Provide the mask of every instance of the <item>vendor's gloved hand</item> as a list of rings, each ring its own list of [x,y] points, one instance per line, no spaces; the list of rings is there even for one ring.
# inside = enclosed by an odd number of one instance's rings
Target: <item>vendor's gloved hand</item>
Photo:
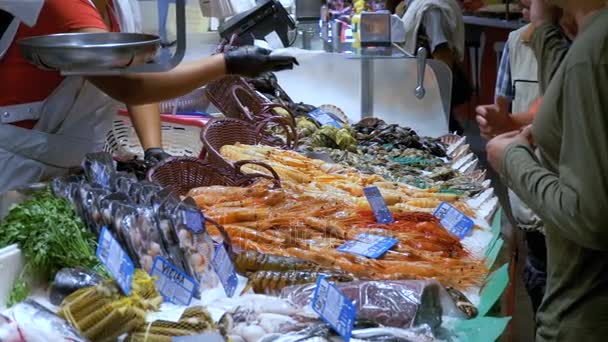
[[[155,166],[157,164],[163,160],[168,158],[172,156],[171,155],[167,153],[161,148],[150,148],[146,150],[144,155],[144,159],[148,168]]]
[[[271,71],[273,72],[293,69],[294,64],[299,65],[296,58],[287,56],[270,56],[271,51],[257,47],[243,47],[224,54],[226,65],[227,73],[251,77],[255,77],[262,73]]]

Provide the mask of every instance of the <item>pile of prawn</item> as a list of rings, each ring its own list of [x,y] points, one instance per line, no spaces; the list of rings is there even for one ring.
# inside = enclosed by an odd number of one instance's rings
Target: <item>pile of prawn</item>
[[[313,269],[309,266],[298,269],[303,271],[347,273],[358,279],[382,280],[434,278],[446,285],[461,289],[480,284],[487,272],[482,262],[471,257],[456,238],[443,229],[431,215],[423,213],[394,212],[396,223],[385,225],[376,225],[371,211],[360,206],[352,197],[305,187],[283,180],[283,188],[274,188],[273,182],[263,179],[248,187],[234,187],[214,186],[192,189],[189,194],[206,215],[223,225],[230,236],[234,247],[243,251],[250,251],[280,258],[293,258],[281,264],[290,265],[295,259],[319,266]],[[380,259],[371,259],[337,251],[337,247],[349,240],[356,239],[359,233],[370,233],[388,235],[400,241]],[[259,269],[250,269],[251,273],[265,268],[261,264]],[[247,264],[247,259],[236,259]],[[210,234],[220,234],[211,230]],[[283,270],[291,270],[287,265]]]
[[[315,193],[333,194],[334,198],[345,198],[356,205],[364,209],[369,209],[369,205],[364,196],[363,188],[370,186],[378,186],[389,208],[394,212],[403,212],[418,211],[431,213],[443,202],[449,202],[469,216],[475,216],[474,212],[466,204],[461,195],[449,193],[438,192],[438,188],[420,189],[404,183],[390,182],[380,176],[364,174],[353,168],[342,165],[334,164],[305,157],[293,151],[281,150],[273,147],[260,145],[244,145],[238,143],[234,145],[226,145],[221,148],[222,156],[232,161],[247,160],[253,160],[262,161],[274,168],[284,182],[290,187]],[[254,165],[244,167],[243,171],[268,173],[266,169]]]

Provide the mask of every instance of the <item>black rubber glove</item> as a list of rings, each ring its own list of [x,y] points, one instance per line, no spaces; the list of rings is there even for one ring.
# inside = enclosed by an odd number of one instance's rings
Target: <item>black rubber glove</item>
[[[161,161],[167,158],[171,157],[171,155],[167,153],[161,148],[150,148],[145,151],[144,159],[148,168],[152,167],[159,163]]]
[[[265,72],[273,72],[293,69],[294,64],[299,65],[296,58],[287,56],[270,56],[271,51],[257,47],[243,47],[224,54],[225,61],[228,74],[232,74],[241,75],[249,77],[255,77]]]

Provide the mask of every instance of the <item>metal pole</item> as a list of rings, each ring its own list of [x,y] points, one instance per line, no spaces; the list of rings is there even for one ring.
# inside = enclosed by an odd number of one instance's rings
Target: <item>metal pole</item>
[[[374,103],[374,83],[373,58],[367,58],[363,57],[361,61],[361,118],[373,117],[374,113],[373,105]]]

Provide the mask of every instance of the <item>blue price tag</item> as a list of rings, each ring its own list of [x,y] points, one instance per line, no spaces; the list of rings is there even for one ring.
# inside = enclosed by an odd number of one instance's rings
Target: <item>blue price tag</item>
[[[186,227],[195,234],[202,233],[204,229],[204,223],[202,214],[200,211],[186,210],[185,211],[185,219]]]
[[[125,295],[130,295],[133,276],[135,270],[133,262],[122,248],[120,244],[112,235],[107,228],[104,226],[101,231],[98,243],[96,254],[112,276]]]
[[[442,226],[446,229],[452,234],[462,239],[469,235],[474,225],[474,221],[456,208],[448,203],[444,202],[438,206],[433,215],[439,219]]]
[[[396,244],[399,240],[389,237],[365,233],[357,234],[357,240],[352,240],[348,241],[338,248],[337,250],[343,252],[360,255],[370,258],[377,259]]]
[[[235,291],[238,284],[238,279],[236,273],[235,268],[225,248],[224,244],[220,244],[216,247],[212,262],[212,264],[226,293],[227,297],[232,297]]]
[[[356,309],[353,303],[334,286],[327,281],[324,277],[319,277],[316,287],[312,303],[313,310],[347,342],[350,340],[356,316]]]
[[[381,224],[386,224],[393,223],[394,219],[381,194],[378,188],[374,186],[364,188],[364,193],[374,213],[377,222]]]
[[[327,125],[333,126],[337,128],[342,128],[342,123],[332,114],[325,111],[321,109],[315,109],[315,110],[309,113],[308,112],[309,118],[310,117],[316,121],[322,126]]]
[[[156,278],[155,283],[157,288],[165,300],[177,305],[188,306],[190,303],[198,288],[197,282],[177,268],[164,258],[160,256],[156,256],[150,275]]]

